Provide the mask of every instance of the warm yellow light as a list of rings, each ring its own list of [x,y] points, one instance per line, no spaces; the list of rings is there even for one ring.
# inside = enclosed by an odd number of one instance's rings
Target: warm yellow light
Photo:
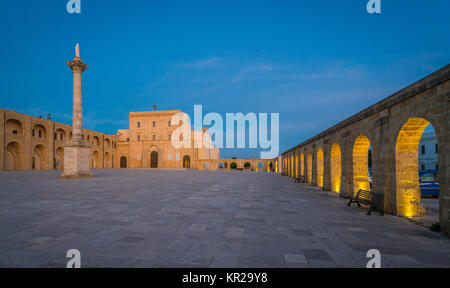
[[[323,187],[323,176],[324,164],[323,160],[324,158],[323,151],[321,147],[320,146],[317,152],[317,162],[316,160],[317,168],[317,186],[319,187]]]
[[[420,140],[424,130],[431,123],[422,118],[410,118],[404,125],[397,136],[396,147],[396,184],[397,214],[406,217],[412,217],[416,216],[420,202],[420,194],[419,177],[418,173],[419,169],[418,153]]]
[[[370,190],[370,183],[368,177],[369,177],[368,168],[368,154],[370,143],[369,139],[364,135],[359,135],[356,140],[353,147],[353,169],[354,191],[355,195],[359,189]]]
[[[334,143],[332,147],[331,154],[331,174],[332,190],[337,193],[341,192],[340,191],[341,181],[341,152],[340,147],[338,143]]]
[[[305,175],[304,172],[304,155],[305,154],[301,153],[300,162],[300,175]]]
[[[307,157],[307,171],[308,179],[308,183],[311,183],[312,175],[312,153],[310,152],[308,152]]]

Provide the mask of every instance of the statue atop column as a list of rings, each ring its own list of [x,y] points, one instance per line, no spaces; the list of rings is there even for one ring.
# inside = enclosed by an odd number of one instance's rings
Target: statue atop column
[[[73,110],[72,133],[72,137],[69,142],[63,145],[64,149],[64,173],[60,176],[63,178],[90,178],[94,176],[89,171],[90,149],[89,144],[85,142],[82,136],[82,73],[89,67],[82,62],[79,51],[79,44],[77,43],[75,50],[75,56],[72,61],[66,61],[67,65],[72,69],[73,75]]]

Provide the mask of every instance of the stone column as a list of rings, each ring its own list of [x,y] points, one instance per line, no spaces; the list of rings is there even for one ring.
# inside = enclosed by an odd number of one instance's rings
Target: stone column
[[[82,72],[89,67],[83,63],[79,55],[79,47],[77,43],[76,50],[76,55],[73,59],[73,61],[66,61],[67,65],[72,69],[73,75],[73,114],[72,133],[72,137],[69,142],[63,145],[64,149],[64,173],[60,176],[63,178],[89,178],[93,177],[89,169],[89,158],[90,148],[89,144],[84,141],[82,137]]]

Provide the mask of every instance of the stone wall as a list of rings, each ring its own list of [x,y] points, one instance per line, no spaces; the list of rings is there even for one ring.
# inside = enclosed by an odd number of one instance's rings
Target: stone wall
[[[27,115],[10,110],[0,109],[0,171],[5,170],[26,170],[37,169],[41,170],[58,169],[62,169],[64,164],[64,150],[63,145],[71,138],[72,126],[37,117]],[[90,164],[91,168],[113,168],[113,159],[115,156],[116,135],[110,135],[89,130],[83,129],[82,131],[84,140],[90,145]]]
[[[332,191],[331,172],[333,168],[331,164],[331,150],[333,145],[339,145],[341,153],[341,170],[340,187],[333,189],[343,197],[349,197],[360,188],[370,187],[369,181],[363,181],[364,177],[368,178],[367,171],[367,161],[361,155],[368,152],[361,152],[368,147],[364,139],[369,141],[372,152],[372,161],[373,191],[385,194],[385,211],[399,216],[412,217],[416,215],[420,207],[420,190],[418,180],[418,147],[420,136],[427,125],[431,123],[435,129],[438,141],[438,177],[440,184],[440,221],[444,234],[450,235],[450,190],[448,186],[450,179],[450,146],[448,142],[450,135],[450,114],[449,110],[450,92],[450,64],[436,72],[390,96],[283,153],[283,162],[282,173],[293,177],[293,169],[290,164],[292,158],[299,157],[303,154],[305,158],[308,153],[312,153],[312,174],[310,178],[305,172],[308,181],[317,186],[317,151],[321,148],[324,154],[323,168],[324,172],[323,189]],[[304,171],[308,171],[308,161],[304,161]],[[293,162],[296,166],[301,164]]]

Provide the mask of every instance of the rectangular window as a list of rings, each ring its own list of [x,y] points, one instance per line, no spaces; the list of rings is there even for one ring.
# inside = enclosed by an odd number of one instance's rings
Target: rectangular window
[[[141,127],[141,123],[139,122],[137,122],[137,127]]]
[[[153,135],[153,140],[156,140],[156,135]]]
[[[156,123],[157,122],[153,121],[153,127],[156,127]]]
[[[42,136],[42,132],[43,131],[39,130],[39,138],[43,137]]]
[[[423,163],[421,166],[421,170],[424,171],[425,169],[425,165]]]
[[[424,155],[425,153],[425,145],[422,145],[421,148],[421,154]]]
[[[141,139],[140,135],[138,135],[138,141],[142,140]]]
[[[12,133],[14,134],[18,134],[18,131],[17,130],[13,130]]]
[[[437,155],[438,151],[438,146],[436,142],[435,147],[435,152]]]
[[[170,152],[168,155],[168,160],[172,160],[172,154]]]
[[[171,121],[168,121],[168,126],[171,126]]]
[[[167,135],[169,136],[169,142],[171,139],[171,134]]]
[[[54,133],[54,140],[57,140],[57,133]]]
[[[60,139],[62,142],[63,138],[63,134],[60,134]]]
[[[33,138],[35,135],[35,130],[33,128],[32,133]]]

